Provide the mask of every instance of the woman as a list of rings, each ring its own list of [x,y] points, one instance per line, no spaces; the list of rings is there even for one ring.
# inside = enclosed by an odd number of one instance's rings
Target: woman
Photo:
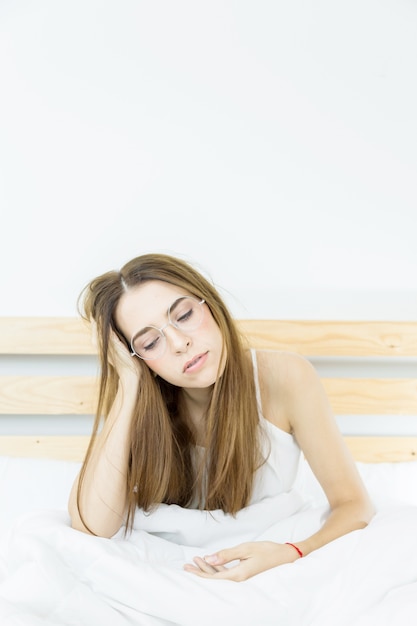
[[[292,490],[301,449],[326,494],[331,512],[318,532],[293,544],[258,541],[225,548],[211,555],[195,557],[194,563],[184,565],[186,570],[199,576],[241,581],[270,568],[296,560],[351,531],[365,527],[373,515],[372,505],[336,425],[327,399],[315,370],[306,359],[291,353],[249,350],[215,288],[199,273],[185,262],[167,255],[149,254],[131,260],[120,271],[111,271],[91,281],[82,294],[82,314],[96,326],[101,368],[100,392],[93,435],[81,472],[72,489],[69,505],[73,528],[104,537],[111,537],[122,527],[131,528],[137,508],[150,511],[160,503],[175,504],[185,508],[219,509],[232,516],[245,507],[273,492]]]

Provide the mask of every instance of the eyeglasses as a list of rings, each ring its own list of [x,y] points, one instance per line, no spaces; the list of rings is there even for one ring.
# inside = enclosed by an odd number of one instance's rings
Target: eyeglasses
[[[199,300],[191,296],[186,296],[176,299],[170,306],[167,313],[168,317],[168,322],[163,327],[159,328],[152,326],[145,327],[133,336],[130,343],[131,351],[131,356],[136,356],[144,360],[151,360],[159,358],[165,353],[166,347],[166,337],[163,331],[170,325],[179,330],[185,333],[195,330],[199,327],[203,319],[204,311],[203,306],[205,299]]]

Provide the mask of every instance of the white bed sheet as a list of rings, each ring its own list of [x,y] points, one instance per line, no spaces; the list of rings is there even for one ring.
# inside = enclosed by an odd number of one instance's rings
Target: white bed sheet
[[[0,457],[0,540],[20,515],[33,511],[53,509],[66,510],[69,492],[81,465],[75,462],[44,459]],[[415,462],[381,463],[356,463],[377,507],[395,504],[408,504],[417,506],[417,461]],[[301,464],[297,484],[301,495],[313,504],[319,505],[325,502],[324,494],[305,462]]]
[[[7,531],[21,514],[33,511],[52,509],[66,510],[69,492],[81,465],[80,463],[45,459],[36,459],[0,456],[0,537],[4,537]]]
[[[202,626],[211,624],[249,626],[276,624],[292,626],[399,626],[417,623],[417,463],[357,464],[379,512],[367,529],[349,534],[295,563],[270,570],[244,583],[205,581],[183,571],[181,566],[196,554],[203,554],[247,540],[295,541],[319,527],[327,509],[322,491],[304,463],[298,481],[299,492],[310,500],[308,509],[299,510],[299,497],[292,493],[264,501],[244,510],[234,519],[219,513],[212,515],[163,505],[151,517],[138,514],[133,534],[125,540],[120,533],[112,540],[91,537],[70,529],[66,505],[71,485],[80,465],[68,462],[4,458],[0,460],[1,537],[0,618],[1,626],[112,626],[153,625]]]

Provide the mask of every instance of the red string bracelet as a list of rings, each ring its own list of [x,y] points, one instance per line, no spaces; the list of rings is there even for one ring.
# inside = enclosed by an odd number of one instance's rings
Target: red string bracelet
[[[291,546],[296,550],[300,557],[303,557],[303,553],[295,544],[288,542],[286,542],[286,545],[290,545]]]

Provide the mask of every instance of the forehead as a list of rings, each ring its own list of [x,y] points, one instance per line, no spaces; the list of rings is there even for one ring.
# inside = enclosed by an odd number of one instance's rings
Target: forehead
[[[159,326],[163,324],[167,317],[167,311],[170,305],[178,298],[185,295],[190,295],[187,291],[180,287],[161,281],[149,281],[130,289],[124,293],[119,302],[115,312],[115,318],[118,326],[126,336],[129,336],[138,330],[146,326],[151,325]]]

